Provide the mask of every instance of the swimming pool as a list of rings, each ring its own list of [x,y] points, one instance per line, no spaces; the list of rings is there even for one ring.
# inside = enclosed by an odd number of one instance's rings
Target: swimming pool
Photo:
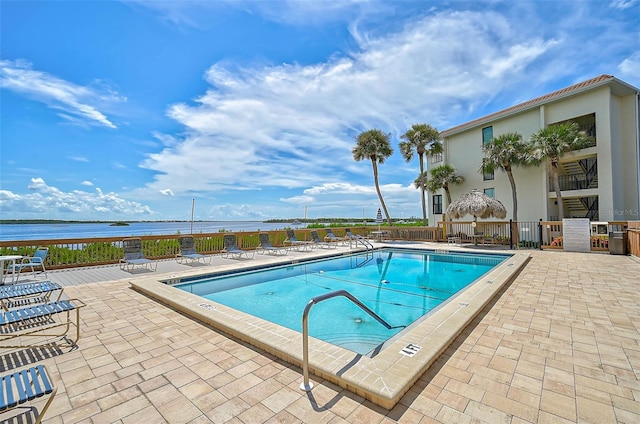
[[[500,291],[513,280],[531,257],[527,252],[508,253],[501,263],[469,284],[452,299],[443,303],[385,343],[385,348],[377,355],[369,357],[313,337],[308,339],[310,353],[308,360],[310,373],[340,386],[386,409],[392,409],[445,350],[473,321]],[[352,253],[349,246],[330,250],[320,249],[309,252],[293,252],[285,256],[258,255],[252,260],[238,261],[215,259],[213,265],[172,274],[144,276],[130,280],[131,287],[179,312],[231,337],[241,340],[288,363],[303,367],[303,339],[300,332],[174,287],[178,284],[188,283],[218,275],[249,271],[272,266],[292,265],[323,256],[346,255]],[[404,243],[403,247],[435,253],[433,249],[425,249],[422,243]],[[310,323],[315,317],[317,304],[310,315]],[[462,247],[450,251],[466,251]]]
[[[346,290],[390,325],[386,327],[345,297],[339,297],[316,305],[309,320],[309,335],[363,355],[372,356],[380,352],[385,342],[450,298],[463,288],[507,258],[505,255],[486,255],[391,249],[382,249],[373,253],[369,252],[346,257],[342,256],[232,275],[187,282],[174,286],[180,289],[296,331],[301,332],[302,312],[311,298],[339,290]]]

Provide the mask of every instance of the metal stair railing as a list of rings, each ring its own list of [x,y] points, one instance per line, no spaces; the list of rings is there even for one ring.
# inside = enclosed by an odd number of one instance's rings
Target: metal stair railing
[[[345,297],[372,317],[388,329],[403,328],[406,326],[392,326],[382,318],[346,290],[339,290],[317,296],[309,300],[309,301],[304,310],[302,318],[303,340],[303,359],[302,363],[303,373],[303,383],[300,384],[300,390],[309,391],[313,388],[313,384],[309,380],[308,347],[308,318],[311,308],[316,304],[326,300],[340,296]]]

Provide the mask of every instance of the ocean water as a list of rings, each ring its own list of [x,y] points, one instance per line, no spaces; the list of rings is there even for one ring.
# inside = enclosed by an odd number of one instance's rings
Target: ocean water
[[[19,240],[41,240],[104,237],[126,237],[130,236],[188,234],[191,232],[191,221],[173,221],[171,222],[134,222],[127,226],[111,226],[107,223],[81,223],[39,224],[0,224],[0,241]],[[193,225],[193,234],[206,233],[254,231],[266,231],[282,229],[286,227],[305,227],[284,223],[267,223],[260,221],[195,221]]]

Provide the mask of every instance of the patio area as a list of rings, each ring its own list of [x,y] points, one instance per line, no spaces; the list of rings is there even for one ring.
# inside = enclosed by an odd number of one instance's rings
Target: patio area
[[[52,347],[22,350],[2,350],[3,370],[36,362],[46,363],[59,390],[45,417],[45,423],[210,423],[431,423],[489,422],[494,423],[553,422],[640,423],[640,331],[640,263],[630,257],[599,254],[530,251],[532,258],[518,277],[493,300],[390,412],[381,408],[348,391],[312,375],[315,388],[309,393],[301,392],[302,370],[193,320],[131,289],[129,280],[150,273],[129,274],[114,266],[48,272],[50,279],[65,286],[66,296],[81,299],[88,305],[81,310],[81,337],[76,350]],[[274,257],[257,255],[255,260],[233,261],[215,257],[211,267],[230,267],[272,261]],[[156,274],[167,274],[190,269],[173,261],[160,261]],[[311,254],[292,252],[288,258]],[[422,244],[432,248],[444,245]]]

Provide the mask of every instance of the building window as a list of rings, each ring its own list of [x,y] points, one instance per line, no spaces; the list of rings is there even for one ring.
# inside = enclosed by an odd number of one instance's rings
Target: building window
[[[493,139],[493,127],[491,126],[487,126],[489,127],[482,128],[482,144],[483,146],[488,143]],[[494,173],[492,172],[483,172],[483,180],[485,181],[490,180],[494,180]]]
[[[430,163],[438,163],[443,161],[443,153],[438,153],[430,156]]]
[[[494,127],[490,126],[482,129],[482,144],[484,145],[490,142],[493,138],[493,128]]]
[[[433,213],[436,214],[442,214],[442,195],[433,195],[432,199],[433,209]]]
[[[484,194],[489,197],[494,198],[495,196],[495,189],[493,188],[485,188],[484,190]]]

